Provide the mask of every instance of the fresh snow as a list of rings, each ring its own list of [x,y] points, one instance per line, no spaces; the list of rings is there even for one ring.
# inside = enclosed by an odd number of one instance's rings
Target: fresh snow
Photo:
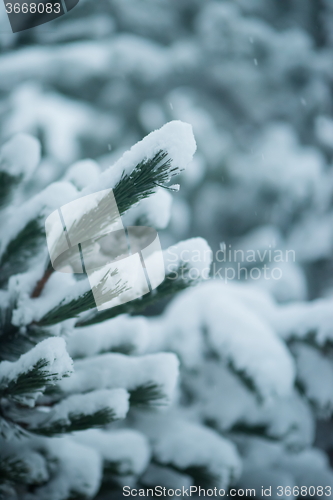
[[[54,272],[48,281],[40,297],[33,299],[24,294],[19,300],[16,308],[13,312],[12,321],[13,325],[22,326],[27,325],[34,321],[38,321],[50,311],[61,304],[64,305],[81,296],[91,289],[87,279],[76,281],[72,274]]]
[[[295,372],[293,361],[287,348],[268,323],[239,300],[229,295],[229,286],[216,280],[206,282],[196,288],[187,290],[179,295],[176,301],[171,303],[162,317],[152,322],[152,329],[156,328],[155,349],[160,345],[177,353],[187,367],[199,367],[206,350],[214,352],[218,357],[230,364],[235,371],[245,376],[254,386],[263,397],[287,395],[291,390],[294,382]]]
[[[66,393],[70,393],[85,392],[98,389],[107,388],[124,388],[130,391],[148,384],[154,383],[159,387],[163,395],[163,399],[167,401],[171,400],[176,385],[178,374],[178,361],[176,356],[171,353],[160,353],[137,357],[130,357],[120,354],[111,353],[76,361],[74,363],[74,373],[70,378],[64,379],[59,383],[59,388]]]
[[[6,231],[2,238],[1,245],[1,253],[2,255],[7,246],[30,221],[41,218],[41,224],[43,224],[43,218],[50,214],[55,209],[67,202],[77,195],[77,191],[73,185],[68,182],[58,182],[52,184],[29,200],[24,203],[19,207],[9,208],[7,213],[8,219],[6,226]]]
[[[129,394],[123,389],[117,389],[109,390],[103,389],[101,390],[97,390],[90,393],[82,394],[74,394],[62,400],[59,404],[55,405],[47,415],[46,419],[42,423],[42,427],[51,427],[57,422],[62,422],[69,425],[73,417],[87,416],[92,415],[97,412],[104,409],[112,411],[115,419],[124,419],[129,409]]]
[[[198,237],[183,241],[171,246],[163,252],[163,255],[165,263],[166,274],[172,273],[170,274],[175,277],[175,273],[181,264],[187,265],[190,270],[192,269],[196,272],[189,272],[190,278],[199,280],[208,278],[213,255],[212,251],[205,239]]]
[[[60,338],[49,338],[42,341],[29,351],[21,356],[18,360],[14,362],[4,361],[0,363],[0,381],[6,386],[8,382],[15,382],[19,376],[26,374],[35,366],[38,361],[43,360],[47,363],[42,370],[46,377],[47,375],[53,384],[72,373],[73,367],[73,363],[66,350],[66,345],[64,339]],[[16,399],[19,399],[21,403],[29,406],[33,406],[37,398],[43,392],[43,388],[38,390],[32,389],[27,389],[26,393],[16,396]]]
[[[170,465],[184,471],[192,467],[204,469],[214,477],[214,484],[219,488],[224,488],[239,476],[241,469],[240,459],[235,446],[231,442],[209,429],[180,418],[173,414],[159,415],[144,415],[140,415],[136,423],[138,429],[145,432],[151,443],[155,460],[161,464]]]
[[[191,160],[196,150],[196,145],[193,134],[191,125],[178,121],[173,121],[168,123],[159,129],[151,133],[135,145],[128,151],[111,167],[102,173],[97,181],[92,183],[81,192],[83,196],[105,189],[105,187],[114,187],[120,179],[123,172],[129,176],[133,170],[143,159],[152,158],[155,154],[161,150],[167,152],[169,157],[172,161],[172,165],[180,173],[188,164]]]
[[[71,182],[78,190],[81,190],[90,184],[90,183],[95,182],[100,174],[100,168],[98,164],[94,161],[90,159],[85,159],[87,160],[82,160],[75,163],[67,170],[63,179],[65,181]]]
[[[19,461],[23,464],[27,471],[26,475],[29,481],[37,483],[46,482],[50,476],[45,458],[39,451],[33,449],[33,444],[24,440],[15,438],[10,441],[5,443],[7,445],[0,450],[0,460],[6,459],[13,460],[17,459],[17,455],[19,455]]]
[[[75,434],[75,440],[93,448],[101,454],[106,466],[116,464],[120,474],[125,475],[139,475],[146,469],[151,455],[149,446],[147,440],[144,435],[135,430],[129,429],[107,430],[109,431],[92,429],[87,431]]]
[[[130,208],[128,212],[122,217],[125,226],[129,226],[141,224],[146,224],[154,227],[157,229],[164,229],[169,223],[171,212],[172,196],[170,192],[163,188],[157,188],[155,193],[154,193],[149,197],[140,201],[140,203],[135,206]]]
[[[52,477],[49,482],[36,489],[35,494],[26,494],[26,500],[44,499],[53,500],[62,500],[74,494],[84,497],[90,498],[96,495],[100,486],[102,477],[102,460],[98,452],[92,448],[79,443],[67,436],[65,437],[48,439],[41,442],[40,447],[44,448],[46,453],[54,462]]]
[[[22,176],[24,180],[28,180],[31,176],[39,163],[41,154],[41,147],[39,142],[35,137],[22,133],[16,135],[9,141],[2,146],[0,152],[0,171],[4,171],[13,176]]]
[[[77,328],[68,336],[67,343],[67,349],[72,358],[81,358],[91,356],[105,352],[125,349],[132,353],[138,354],[143,353],[148,343],[149,335],[149,328],[148,321],[143,317],[131,317],[127,315],[121,315],[111,320],[98,324],[81,328]]]
[[[318,349],[303,343],[297,343],[293,348],[293,352],[296,358],[297,374],[298,381],[301,385],[309,400],[317,409],[323,418],[327,417],[332,414],[333,408],[333,365],[331,359],[326,356]]]

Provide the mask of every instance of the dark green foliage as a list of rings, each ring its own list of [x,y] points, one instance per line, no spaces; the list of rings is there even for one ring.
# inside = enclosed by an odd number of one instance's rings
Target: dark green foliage
[[[235,365],[231,359],[229,359],[228,362],[228,367],[231,372],[234,373],[249,391],[250,391],[255,395],[259,402],[262,400],[262,396],[259,394],[257,389],[253,380],[247,373],[245,369],[241,369],[235,366]]]
[[[92,291],[88,290],[82,295],[74,299],[67,303],[64,303],[65,299],[57,306],[50,311],[43,317],[38,321],[38,325],[44,327],[53,325],[65,320],[76,317],[81,313],[95,307],[95,302]]]
[[[268,426],[264,424],[260,425],[250,425],[246,423],[240,422],[232,426],[229,432],[231,433],[247,435],[248,436],[258,437],[266,439],[273,441],[280,441],[281,437],[275,437],[270,435]]]
[[[105,461],[104,464],[104,471],[103,471],[106,476],[126,476],[133,475],[134,473],[132,469],[132,465],[130,461],[129,460],[125,461],[123,460],[120,462],[115,462]],[[127,468],[123,467],[126,463]]]
[[[5,440],[9,439],[8,438],[8,434],[12,435],[10,436],[15,436],[15,438],[27,437],[28,434],[22,426],[16,423],[12,420],[6,415],[6,417],[4,417],[0,416],[0,443],[2,438]]]
[[[3,332],[0,337],[0,360],[6,360],[15,361],[23,354],[39,343],[41,341],[49,337],[49,332],[34,325],[27,327],[25,332],[21,332],[19,328],[9,324],[9,328],[3,328]]]
[[[11,275],[21,273],[25,271],[29,268],[29,262],[32,257],[36,256],[37,251],[45,241],[45,232],[41,217],[29,221],[27,224],[8,245],[0,261],[0,287],[3,287],[10,277]]]
[[[48,360],[40,358],[35,364],[30,367],[28,371],[23,372],[15,379],[10,380],[6,378],[0,379],[0,397],[5,397],[20,401],[22,397],[28,398],[33,396],[34,393],[43,389],[47,385],[53,384],[57,380],[59,375],[56,373],[51,373],[45,369],[49,364]]]
[[[1,208],[7,203],[10,201],[10,197],[13,190],[20,182],[22,180],[22,176],[13,176],[8,173],[9,172],[4,171],[0,171],[0,208]]]
[[[114,346],[110,347],[110,349],[103,349],[95,353],[95,355],[100,355],[108,353],[118,353],[126,355],[130,355],[131,354],[135,351],[136,347],[135,345],[128,342],[124,342]],[[71,358],[76,360],[78,359],[82,359],[82,356],[73,356],[72,354]]]
[[[95,307],[96,305],[92,289],[88,290],[82,295],[73,299],[68,303],[64,303],[66,299],[46,314],[42,319],[38,321],[38,326],[49,326],[58,323],[67,319],[78,317],[79,314]],[[110,272],[107,272],[97,287],[94,288],[94,293],[97,293],[103,296],[103,301],[107,302],[118,296],[118,295],[126,290],[126,283],[121,284],[120,280],[117,282],[114,289],[104,292],[103,288]],[[111,272],[111,276],[116,275],[117,271]]]
[[[26,463],[19,459],[11,457],[5,457],[0,460],[0,483],[10,482],[25,483],[27,482],[27,478],[29,471]]]
[[[113,410],[109,408],[104,408],[90,415],[73,413],[68,414],[68,420],[62,419],[55,421],[54,420],[50,426],[45,426],[41,425],[35,428],[29,428],[29,431],[42,435],[51,436],[94,428],[102,427],[118,419],[117,418]]]
[[[65,289],[63,299],[44,315],[39,321],[35,321],[25,326],[24,330],[12,324],[12,313],[16,306],[15,299],[1,310],[0,360],[14,360],[50,335],[47,327],[59,324],[70,318],[79,318],[76,327],[97,323],[124,313],[136,313],[157,301],[184,289],[194,284],[188,275],[189,268],[182,265],[177,269],[178,277],[171,272],[157,289],[137,300],[100,312],[95,309],[96,302],[108,302],[127,290],[127,284],[117,279],[117,270],[110,274],[115,277],[113,289],[107,287],[107,280],[111,275],[107,272],[97,287],[91,290],[85,274],[78,275],[79,282],[71,288],[75,291],[70,297]],[[59,373],[50,373],[49,362],[45,359],[39,359],[35,364],[16,376],[16,379],[4,378],[0,379],[0,399],[3,398],[3,405],[0,409],[0,436],[5,438],[9,435],[23,436],[35,435],[48,437],[95,428],[103,427],[118,419],[114,409],[107,407],[89,414],[80,413],[80,409],[68,413],[65,417],[57,414],[57,403],[67,396],[55,383],[59,377]],[[179,173],[178,166],[172,166],[172,161],[165,151],[159,150],[152,159],[146,158],[137,164],[130,174],[123,173],[113,190],[119,212],[122,216],[134,205],[153,194],[157,186],[169,189],[166,185],[173,176]],[[44,222],[45,214],[41,211],[38,216],[27,222],[25,226],[7,245],[0,260],[0,287],[5,288],[10,277],[28,270],[34,258],[46,254],[46,246]],[[90,229],[108,227],[114,215],[110,207],[110,200],[106,195],[94,210],[75,221],[75,230],[78,240],[85,241]],[[130,407],[152,409],[167,405],[169,401],[161,386],[152,381],[130,391]],[[5,486],[29,484],[27,464],[19,460],[6,459],[0,466],[0,480]],[[45,264],[45,272],[31,292],[31,300],[37,300],[43,292],[44,287],[53,272],[51,264],[48,260]],[[4,183],[0,175],[0,208],[3,199],[10,199],[9,192],[19,180],[2,174]],[[105,468],[106,480],[113,482],[112,476],[125,475],[123,463],[106,463]],[[130,354],[136,347],[127,342],[121,343],[112,347],[109,351]],[[36,408],[27,408],[27,403],[34,401],[40,391],[44,395],[38,400]],[[39,403],[50,408],[49,412],[43,414],[38,407]],[[77,492],[71,491],[70,498],[81,498]],[[84,318],[79,315],[93,309],[92,313]],[[128,463],[128,474],[132,473],[132,464]],[[82,277],[88,283],[86,288],[82,282]],[[150,224],[142,219],[140,223]]]
[[[40,359],[30,368],[28,372],[21,373],[16,380],[10,380],[6,378],[0,379],[0,391],[1,397],[10,397],[14,398],[15,396],[38,390],[44,386],[46,382],[49,373],[43,370],[48,365],[48,361],[44,359]]]
[[[133,170],[130,175],[124,173],[113,190],[116,199],[119,212],[122,215],[132,206],[141,200],[148,197],[153,193],[157,186],[163,185],[173,175],[178,173],[178,167],[170,168],[171,160],[167,159],[168,155],[165,151],[160,151],[151,159],[144,159]],[[35,219],[30,220],[27,224],[9,244],[6,249],[1,259],[0,266],[0,286],[4,286],[10,276],[25,271],[29,266],[29,258],[36,255],[36,251],[45,241],[44,217],[41,216]],[[78,236],[82,232],[82,241],[84,241],[87,228],[90,220],[94,220],[94,224],[102,226],[110,223],[109,218],[109,200],[107,198],[101,200],[96,211],[98,216],[92,212],[82,217],[76,224],[76,232]],[[1,191],[7,192],[8,188],[8,175],[0,171],[0,203],[1,201]],[[1,184],[1,175],[7,175],[4,179],[4,185]]]
[[[293,353],[294,346],[300,343],[305,344],[319,351],[324,355],[333,356],[333,341],[329,338],[325,338],[323,342],[320,336],[316,330],[310,330],[304,335],[300,339],[299,335],[295,334],[290,335],[287,342],[290,349]]]
[[[255,437],[263,439],[274,442],[281,442],[281,440],[287,440],[288,436],[295,432],[295,425],[293,424],[288,428],[284,434],[273,434],[268,425],[264,424],[253,425],[243,422],[239,422],[233,425],[229,431],[229,433],[234,434],[240,434],[245,435],[251,437]]]
[[[165,151],[160,151],[151,159],[144,159],[136,166],[130,174],[123,173],[120,180],[113,189],[113,193],[116,199],[118,211],[122,215],[137,203],[153,194],[157,186],[167,187],[163,185],[170,177],[178,172],[178,167],[171,168],[171,160],[167,159],[168,155]],[[116,211],[110,211],[110,205],[109,192],[99,202],[97,207],[88,213],[83,215],[80,219],[76,220],[73,227],[77,240],[82,241],[86,240],[87,229],[93,221],[93,225],[101,229],[109,226],[118,215]],[[113,186],[105,186],[105,188],[109,188]]]
[[[11,324],[12,308],[4,304],[0,310],[0,353],[0,360],[13,360],[18,358],[22,353],[20,347],[23,343],[20,334],[19,329],[15,326]]]
[[[168,404],[169,402],[159,385],[152,382],[141,386],[139,386],[133,390],[129,391],[130,393],[130,405],[138,407],[149,407],[164,406]]]
[[[115,317],[121,314],[134,314],[144,310],[149,306],[157,301],[179,292],[193,285],[193,281],[187,276],[188,268],[186,265],[181,265],[176,272],[183,278],[172,279],[171,273],[166,276],[165,280],[154,290],[143,296],[130,302],[99,312],[94,312],[93,314],[79,320],[76,324],[77,327],[82,327],[102,322]]]
[[[140,162],[129,175],[124,173],[114,189],[114,193],[120,214],[124,214],[130,208],[141,200],[146,198],[153,194],[157,186],[161,186],[166,188],[165,183],[169,181],[170,176],[176,175],[179,171],[178,167],[171,168],[172,159],[168,159],[168,153],[161,150],[151,159],[145,159]]]

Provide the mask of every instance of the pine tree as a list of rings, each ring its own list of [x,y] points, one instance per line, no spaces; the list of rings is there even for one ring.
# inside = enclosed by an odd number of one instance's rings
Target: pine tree
[[[179,258],[173,269],[174,278],[167,272],[165,279],[156,289],[138,299],[98,312],[87,278],[54,272],[49,260],[45,237],[44,219],[52,210],[88,191],[94,192],[102,187],[112,187],[120,214],[130,213],[143,218],[138,205],[149,197],[156,200],[147,207],[153,211],[167,209],[161,205],[161,191],[168,188],[167,183],[190,161],[195,150],[195,143],[189,126],[179,122],[172,122],[134,146],[116,165],[102,173],[81,192],[68,180],[53,184],[24,202],[24,185],[39,161],[39,145],[35,139],[25,135],[16,137],[3,146],[1,155],[2,195],[1,295],[0,376],[1,408],[0,423],[1,489],[3,498],[39,498],[43,499],[92,498],[103,485],[109,492],[126,481],[133,482],[140,477],[153,457],[146,437],[131,424],[133,407],[148,412],[169,405],[177,382],[178,362],[175,354],[164,352],[148,353],[149,337],[154,335],[144,317],[128,315],[145,309],[148,305],[194,284],[190,272],[196,269],[195,263],[181,261],[182,250],[193,247],[200,251],[208,248],[203,240],[197,239],[178,245]],[[94,163],[78,170],[78,179],[84,184],[90,168],[97,169]],[[108,300],[122,293],[123,289],[115,285],[112,289],[102,289]],[[127,418],[127,424],[109,425]]]
[[[1,33],[1,136],[7,138],[17,131],[28,131],[42,140],[43,157],[33,183],[27,183],[23,194],[15,189],[37,162],[39,145],[30,137],[29,152],[12,161],[12,155],[24,147],[5,145],[2,163],[13,165],[3,169],[4,203],[9,203],[7,226],[19,240],[1,244],[4,258],[1,274],[6,335],[2,339],[3,360],[14,361],[52,335],[51,340],[66,339],[66,348],[82,377],[92,356],[120,354],[134,360],[162,352],[175,353],[179,360],[179,385],[172,405],[165,413],[147,411],[137,406],[159,406],[159,393],[151,383],[131,393],[132,407],[125,419],[111,424],[106,433],[97,429],[75,432],[67,439],[36,436],[28,461],[21,441],[7,440],[3,470],[5,498],[10,496],[11,483],[9,462],[16,475],[22,475],[22,462],[31,466],[16,492],[53,498],[49,489],[39,489],[62,474],[62,479],[53,487],[65,498],[70,487],[80,496],[81,487],[70,485],[64,470],[72,470],[71,477],[82,477],[78,471],[100,471],[101,455],[104,463],[103,489],[112,496],[120,484],[183,486],[191,485],[256,488],[259,497],[261,486],[331,486],[333,384],[332,367],[332,159],[333,145],[332,98],[332,0],[176,0],[113,0],[90,2],[81,0],[73,15],[58,19],[55,31],[31,30],[14,37]],[[181,196],[175,196],[171,228],[166,238],[170,243],[199,233],[217,250],[223,241],[238,249],[265,252],[268,246],[295,251],[298,260],[276,264],[283,272],[282,280],[259,280],[256,287],[215,281],[182,291],[190,282],[166,280],[158,296],[181,292],[162,314],[154,318],[137,317],[155,296],[150,296],[101,313],[89,308],[93,299],[84,282],[69,279],[65,286],[77,285],[78,295],[64,298],[59,291],[64,286],[63,275],[59,286],[39,250],[45,243],[42,222],[51,211],[70,200],[100,176],[98,163],[108,167],[131,143],[171,119],[182,119],[193,124],[199,149],[191,168],[181,174]],[[126,223],[166,226],[170,193],[162,188],[122,216]],[[74,373],[37,396],[38,405],[51,407],[78,395],[81,381]],[[190,278],[198,273],[198,246],[204,254],[205,246],[197,240],[182,247],[192,259]],[[25,432],[36,434],[44,419],[26,419]],[[166,251],[165,259],[171,258],[171,278],[182,249]],[[245,266],[244,274],[267,263],[260,257]],[[72,431],[70,421],[52,422],[53,429]],[[41,197],[35,193],[63,175],[63,183],[51,186]],[[22,393],[15,395],[22,423]],[[34,278],[25,279],[26,267],[37,270]],[[52,304],[41,301],[46,292],[53,296]],[[17,227],[17,222],[29,217],[29,225]],[[103,378],[106,368],[101,365],[96,378]],[[187,261],[177,275],[189,272]],[[78,160],[87,156],[97,158],[97,162]],[[16,427],[10,424],[5,433],[13,433]],[[83,460],[87,447],[92,460]],[[21,204],[32,195],[31,205]],[[110,318],[121,313],[134,315]],[[68,403],[83,406],[72,398]]]
[[[1,295],[1,350],[0,375],[1,405],[1,493],[4,498],[43,499],[108,498],[125,485],[143,489],[161,485],[172,489],[194,487],[227,489],[232,486],[255,489],[260,497],[260,486],[332,487],[333,476],[324,453],[313,446],[315,417],[325,418],[332,413],[333,368],[331,363],[332,301],[326,298],[313,303],[277,304],[269,294],[249,284],[230,284],[208,279],[211,251],[203,239],[197,238],[174,245],[165,251],[166,278],[155,290],[138,299],[101,311],[97,310],[87,278],[54,272],[50,264],[43,226],[45,217],[58,206],[106,186],[112,186],[120,212],[130,220],[140,222],[144,214],[152,220],[154,210],[168,210],[169,198],[162,195],[172,177],[190,161],[195,150],[191,127],[180,122],[171,122],[136,145],[112,167],[99,174],[94,162],[83,162],[69,170],[72,181],[57,182],[24,202],[24,184],[39,160],[39,145],[34,138],[24,135],[13,139],[2,148],[1,167],[8,186],[3,199],[1,265],[3,280]],[[178,296],[160,316],[149,318],[137,314],[153,303],[178,292]],[[108,299],[122,293],[123,288],[104,290]],[[92,179],[89,170],[97,175],[87,186],[84,178]]]

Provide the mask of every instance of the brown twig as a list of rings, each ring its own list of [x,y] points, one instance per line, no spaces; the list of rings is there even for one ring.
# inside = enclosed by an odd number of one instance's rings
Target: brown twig
[[[54,271],[54,270],[50,265],[45,271],[43,276],[37,283],[31,295],[31,298],[38,298],[41,294],[46,283]]]

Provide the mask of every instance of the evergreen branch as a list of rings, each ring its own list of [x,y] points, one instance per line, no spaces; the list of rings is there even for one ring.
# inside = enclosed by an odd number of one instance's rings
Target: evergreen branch
[[[170,176],[178,174],[178,167],[170,168],[171,162],[170,158],[165,161],[168,155],[166,152],[160,151],[151,159],[144,159],[136,166],[130,174],[123,173],[120,180],[114,188],[114,193],[118,209],[121,215],[127,211],[130,207],[154,193],[156,186],[168,181]],[[60,304],[44,316],[37,324],[41,326],[48,326],[70,318],[77,317],[79,314],[95,307],[95,302],[92,291],[87,291],[84,295],[66,304]],[[96,209],[83,216],[75,225],[75,233],[80,240],[80,233],[83,242],[89,223],[93,218],[95,224],[102,226],[110,223],[109,218],[109,199],[106,197],[101,200]],[[117,296],[125,290],[125,286],[117,288],[110,297],[102,300],[106,302]]]
[[[72,371],[72,361],[67,352],[65,346],[65,340],[55,337],[44,340],[28,352],[24,354],[15,362],[3,361],[0,365],[0,398],[4,398],[11,399],[23,405],[32,406],[35,401],[48,385],[51,385],[63,378],[69,375]]]
[[[100,352],[96,353],[97,355],[102,354],[106,354],[109,352],[114,352],[120,354],[124,354],[129,355],[134,353],[137,348],[135,344],[130,342],[123,342],[122,344],[118,344],[113,346],[109,349],[102,349]]]
[[[122,314],[134,314],[144,310],[149,306],[158,301],[175,294],[195,284],[195,281],[188,278],[189,268],[186,264],[182,264],[177,270],[167,275],[165,279],[156,289],[141,297],[124,304],[119,305],[109,309],[84,317],[77,322],[75,326],[80,327],[91,325],[102,322]],[[176,272],[183,277],[175,279],[170,276]]]
[[[229,430],[230,433],[235,434],[239,434],[251,437],[258,437],[265,440],[272,442],[280,442],[286,440],[295,430],[295,424],[290,425],[289,429],[281,435],[275,435],[270,433],[270,429],[268,424],[260,424],[254,425],[243,422],[240,422],[233,425]]]
[[[9,325],[9,328],[6,328],[0,336],[0,361],[5,360],[15,361],[24,353],[25,353],[40,342],[50,336],[49,332],[40,328],[35,325],[31,325],[27,327],[26,332],[21,332],[19,328],[13,325]]]
[[[103,302],[107,302],[118,296],[120,294],[127,290],[126,284],[121,284],[121,279],[115,284],[115,288],[110,290],[104,291],[104,286],[109,276],[115,276],[118,270],[116,270],[111,273],[108,271],[98,285],[91,290],[86,291],[83,295],[77,297],[66,303],[66,298],[58,305],[50,311],[42,318],[36,324],[43,327],[53,325],[68,319],[77,317],[81,313],[96,307],[94,295],[100,296],[103,300]]]
[[[113,390],[101,390],[93,391],[83,394],[75,394],[64,399],[58,404],[52,407],[50,411],[46,413],[34,409],[24,414],[22,411],[15,416],[16,420],[23,422],[28,431],[38,434],[50,436],[53,435],[79,431],[94,427],[102,427],[116,420],[125,418],[129,408],[128,400],[129,396],[128,392],[122,389],[117,389]]]
[[[95,226],[100,229],[108,228],[118,214],[122,215],[138,202],[148,197],[154,193],[157,185],[162,184],[168,181],[171,175],[178,173],[178,168],[171,168],[171,159],[166,159],[168,155],[166,152],[160,151],[150,159],[144,159],[134,167],[134,169],[128,174],[123,172],[119,181],[113,189],[113,194],[117,204],[118,211],[110,210],[109,192],[101,199],[96,207],[76,220],[71,228],[75,233],[77,241],[85,241],[92,219]]]
[[[130,460],[113,461],[107,460],[106,461],[104,457],[103,475],[104,473],[103,482],[107,481],[108,477],[112,478],[112,476],[117,476],[124,477],[132,475],[136,475],[133,469],[132,464]]]
[[[233,425],[229,430],[230,433],[236,434],[240,434],[245,435],[251,437],[258,437],[266,439],[275,442],[280,441],[281,437],[276,437],[269,434],[269,426],[265,424],[261,424],[253,425],[241,422],[240,422]]]
[[[25,271],[29,268],[29,260],[31,256],[35,256],[45,238],[45,232],[42,223],[42,217],[37,218],[29,221],[25,227],[18,233],[14,239],[10,241],[0,260],[0,287],[4,286],[11,275],[21,273]]]
[[[306,334],[301,337],[295,334],[290,335],[286,341],[289,348],[293,350],[294,345],[301,343],[305,344],[315,349],[320,352],[324,355],[333,355],[333,340],[330,338],[321,339],[319,333],[318,335],[318,330],[310,329]]]
[[[120,180],[114,188],[114,193],[120,215],[122,215],[135,204],[153,194],[157,186],[166,187],[164,184],[169,181],[170,177],[177,174],[180,170],[176,167],[171,168],[172,159],[168,158],[168,152],[159,150],[152,159],[144,159],[138,164],[130,174],[123,173]]]
[[[136,345],[133,343],[128,342],[124,342],[113,346],[109,349],[104,349],[96,353],[96,355],[99,355],[109,353],[118,353],[126,355],[129,355],[133,353],[136,349]]]
[[[237,367],[232,359],[228,359],[227,361],[227,365],[229,369],[240,381],[250,392],[254,393],[259,403],[263,401],[263,397],[259,392],[254,380],[249,375],[246,371],[245,369],[241,369]]]
[[[4,207],[9,201],[13,190],[23,179],[23,175],[14,176],[10,174],[6,171],[0,171],[0,208]]]
[[[153,194],[157,185],[160,186],[167,182],[172,175],[176,175],[179,171],[177,167],[171,168],[171,159],[166,159],[169,154],[163,151],[159,151],[152,159],[144,159],[134,168],[130,174],[123,173],[119,181],[113,190],[117,205],[120,215],[124,214],[133,205]],[[32,256],[36,255],[36,252],[45,239],[44,217],[40,216],[35,219],[29,221],[26,225],[8,245],[0,261],[0,286],[4,285],[12,274],[16,274],[22,272],[28,268],[28,259]],[[102,227],[110,223],[110,209],[108,197],[106,195],[94,210],[85,215],[75,223],[75,229],[78,239],[80,234],[83,242],[92,217],[95,224]],[[94,306],[83,309],[84,311]]]
[[[53,325],[61,322],[68,319],[77,317],[80,313],[88,310],[96,306],[92,291],[93,290],[87,290],[83,295],[73,299],[67,303],[63,303],[67,300],[65,299],[57,306],[52,309],[44,316],[37,322],[38,326],[44,327]]]
[[[17,359],[22,353],[19,346],[20,345],[16,346],[16,342],[22,345],[20,331],[19,333],[19,328],[11,323],[12,312],[12,308],[9,304],[5,304],[0,310],[0,360],[10,360]]]
[[[117,353],[127,355],[129,355],[136,351],[136,345],[133,343],[127,342],[123,342],[105,349],[101,349],[101,350],[95,352],[94,355],[101,355],[109,353]],[[71,354],[72,359],[75,360],[84,359],[86,356],[86,354],[75,355]]]
[[[168,400],[163,392],[162,387],[156,383],[150,382],[134,389],[129,391],[130,395],[130,406],[151,408],[153,407],[164,406],[168,405],[169,401]]]
[[[103,427],[112,422],[118,420],[118,418],[115,413],[111,408],[103,408],[89,415],[82,413],[69,413],[68,419],[61,419],[52,421],[51,425],[47,426],[39,425],[41,426],[29,428],[29,431],[39,435],[50,436],[80,431],[92,428],[98,428]]]
[[[49,364],[48,360],[41,358],[27,371],[20,373],[17,378],[11,380],[4,376],[0,381],[0,397],[9,397],[12,399],[21,401],[21,397],[29,398],[29,394],[35,393],[44,389],[48,385],[52,384],[57,378],[58,373],[51,373],[45,369]]]
[[[47,478],[49,477],[45,462],[45,458],[42,453],[34,450],[33,447],[26,447],[26,441],[20,444],[18,439],[17,445],[8,449],[2,455],[0,462],[0,483],[27,485],[38,485],[44,483]]]
[[[300,394],[309,404],[317,418],[322,419],[326,419],[331,417],[332,413],[332,407],[331,403],[327,401],[325,405],[321,403],[313,396],[309,394],[309,391],[306,383],[297,376],[295,383],[295,387]]]
[[[0,462],[0,484],[5,482],[20,483],[26,483],[26,481],[29,471],[27,464],[23,461],[18,458],[8,457],[4,457]]]
[[[27,437],[28,434],[24,428],[20,425],[15,422],[10,418],[6,415],[6,417],[2,416],[2,412],[0,407],[0,437],[4,439],[4,440],[8,440],[10,438],[14,437],[18,439],[23,437]]]

